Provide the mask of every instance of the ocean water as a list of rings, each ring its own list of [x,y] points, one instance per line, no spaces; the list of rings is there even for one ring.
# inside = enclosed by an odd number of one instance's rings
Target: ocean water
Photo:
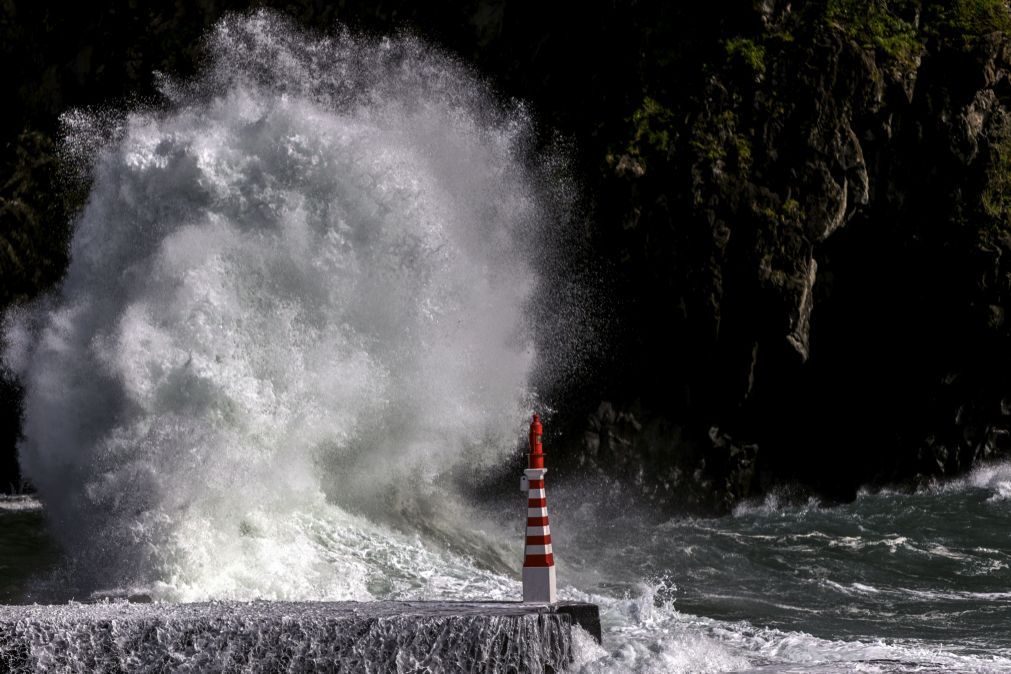
[[[504,104],[474,72],[411,36],[382,39],[304,34],[277,15],[260,13],[224,19],[209,38],[207,64],[193,81],[161,80],[162,100],[131,110],[79,111],[65,116],[68,155],[92,175],[92,193],[77,222],[67,277],[57,293],[4,316],[5,362],[27,387],[21,463],[39,496],[0,500],[0,601],[53,603],[140,600],[171,604],[219,600],[433,600],[518,598],[525,504],[519,491],[472,490],[517,461],[530,411],[538,407],[534,371],[570,368],[581,330],[539,323],[538,305],[562,281],[545,276],[543,255],[565,227],[563,159],[533,152],[534,123],[519,103]],[[579,476],[548,472],[547,483],[562,597],[599,603],[605,629],[603,646],[577,635],[574,671],[872,671],[1010,671],[1009,600],[1011,549],[1002,526],[1011,508],[1011,466],[997,465],[914,494],[866,493],[850,506],[795,505],[774,496],[720,519],[660,519],[617,484],[580,482]],[[534,340],[538,330],[551,330],[553,340]],[[561,317],[579,323],[580,306]]]
[[[852,504],[831,507],[779,504],[775,498],[739,508],[734,515],[717,518],[677,518],[660,522],[625,497],[586,499],[587,486],[564,482],[548,489],[562,598],[597,603],[602,610],[603,645],[577,634],[571,672],[1011,672],[1011,570],[1011,548],[1004,523],[1011,513],[1011,464],[981,467],[966,478],[908,494],[885,492],[863,494]],[[520,597],[518,574],[522,551],[523,496],[487,500],[459,508],[451,518],[434,517],[423,529],[413,524],[420,511],[398,522],[362,521],[367,593],[347,595],[362,599],[514,599]],[[5,583],[0,600],[13,603],[67,600],[49,586],[63,563],[50,538],[37,500],[0,501],[0,563]],[[328,552],[334,566],[345,569],[353,555],[341,535],[325,530],[348,522],[319,521],[319,548]],[[471,520],[462,539],[449,544],[438,531],[457,517]],[[122,598],[145,589],[114,588],[75,599]],[[593,485],[593,494],[621,494],[616,485]],[[320,599],[311,593],[290,593],[287,598]],[[254,595],[217,593],[218,598]]]

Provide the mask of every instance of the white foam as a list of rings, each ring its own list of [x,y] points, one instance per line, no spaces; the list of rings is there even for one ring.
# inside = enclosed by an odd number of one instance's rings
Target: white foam
[[[809,496],[803,503],[798,502],[797,498],[786,490],[774,489],[765,494],[762,498],[742,501],[734,506],[733,513],[735,517],[751,516],[755,515],[764,516],[776,516],[786,514],[816,512],[822,508],[822,504],[817,498]]]
[[[41,510],[42,506],[41,502],[35,497],[30,495],[0,495],[0,511],[18,512],[35,511]]]
[[[959,652],[959,647],[924,643],[914,640],[839,640],[825,639],[804,633],[757,627],[745,621],[727,622],[677,612],[672,601],[657,598],[670,590],[669,580],[641,586],[638,595],[621,600],[593,595],[563,593],[568,598],[594,601],[600,604],[605,631],[603,648],[587,640],[574,639],[574,671],[589,672],[631,671],[638,672],[724,672],[728,671],[769,672],[879,672],[948,671],[994,673],[1011,669],[1011,658],[998,655],[984,656]]]
[[[978,466],[974,468],[966,475],[958,478],[936,482],[927,488],[928,493],[957,493],[972,489],[985,490],[993,493],[989,499],[992,502],[1006,501],[1011,495],[1011,462],[997,462]]]
[[[303,36],[269,13],[223,21],[212,38],[208,68],[195,83],[163,82],[168,108],[99,118],[75,112],[67,119],[72,151],[94,163],[94,189],[75,231],[70,270],[60,293],[6,317],[7,362],[28,387],[23,465],[52,515],[52,527],[74,559],[75,583],[105,595],[147,594],[156,599],[504,599],[517,597],[523,502],[517,500],[516,539],[506,544],[493,522],[488,535],[440,477],[465,464],[475,470],[499,464],[514,447],[531,399],[526,383],[534,356],[524,311],[538,279],[525,242],[545,225],[546,210],[522,160],[530,126],[521,111],[498,111],[484,86],[462,67],[410,38],[373,42],[348,36],[320,39]],[[629,597],[594,596],[563,584],[562,597],[599,602],[605,630],[603,647],[577,631],[575,668],[582,671],[889,671],[909,665],[937,671],[1008,671],[1011,660],[959,654],[954,647],[870,640],[838,640],[692,616],[675,609],[670,581],[645,584]],[[914,549],[902,535],[847,537],[821,533],[740,533],[705,519],[691,524],[716,536],[774,544],[809,539],[849,548]],[[798,506],[777,495],[734,512],[736,516],[801,517],[823,510],[815,500]],[[939,488],[1002,491],[1011,481],[1011,464],[1000,464]],[[928,593],[925,598],[1005,601],[1006,593]],[[826,581],[851,596],[906,591]],[[958,560],[958,553],[937,545],[924,553]],[[7,509],[39,507],[30,499],[0,502]],[[677,545],[667,524],[656,535]],[[772,606],[793,608],[769,594]]]
[[[574,670],[587,673],[623,671],[646,672],[719,672],[738,671],[749,666],[749,657],[734,645],[696,629],[692,616],[683,616],[674,609],[672,600],[661,598],[674,590],[669,580],[641,584],[636,595],[621,599],[589,595],[578,597],[600,605],[602,623],[605,629],[604,647],[574,639]]]
[[[75,229],[67,277],[59,293],[6,318],[7,360],[27,387],[22,465],[42,497],[84,587],[148,585],[168,598],[356,598],[368,596],[379,554],[406,550],[404,563],[416,563],[423,546],[407,544],[379,519],[397,519],[388,497],[402,484],[439,485],[437,478],[461,463],[476,471],[498,463],[516,446],[530,403],[527,380],[534,354],[524,311],[537,278],[528,253],[546,216],[522,159],[530,128],[522,112],[497,109],[485,86],[457,64],[414,39],[308,38],[272,14],[263,12],[219,23],[210,41],[210,63],[194,83],[164,82],[165,110],[129,112],[113,138],[98,144],[78,112],[67,127],[86,135],[76,146],[94,149],[92,193]],[[364,521],[354,513],[381,513]]]

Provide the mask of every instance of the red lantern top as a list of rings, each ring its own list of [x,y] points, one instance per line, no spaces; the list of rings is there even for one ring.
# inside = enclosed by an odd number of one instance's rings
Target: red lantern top
[[[538,415],[534,414],[530,427],[529,436],[530,451],[529,460],[529,467],[533,469],[536,468],[544,468],[544,456],[542,444],[542,426]]]

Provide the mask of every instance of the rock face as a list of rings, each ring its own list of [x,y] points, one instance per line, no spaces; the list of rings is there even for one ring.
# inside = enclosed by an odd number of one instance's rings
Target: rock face
[[[862,42],[860,18],[831,10],[861,3],[829,2],[829,10],[792,11],[790,3],[758,3],[753,31],[727,42],[727,61],[707,73],[699,93],[688,102],[647,100],[636,115],[632,141],[614,152],[609,165],[625,196],[606,213],[617,225],[601,231],[598,250],[616,250],[622,275],[614,289],[619,357],[601,367],[606,404],[586,404],[590,421],[569,417],[565,423],[586,428],[582,447],[569,446],[582,461],[646,467],[641,489],[660,502],[723,507],[776,482],[799,482],[835,498],[851,498],[860,484],[915,479],[953,473],[1009,450],[1011,370],[1008,312],[1011,295],[1011,66],[1009,34],[985,24],[972,35],[926,3],[912,15],[892,14],[898,35],[873,36],[880,44]]]
[[[553,151],[553,130],[572,140],[572,168],[586,198],[585,226],[543,246],[559,276],[572,286],[544,293],[540,352],[556,360],[572,360],[560,382],[537,382],[545,402],[559,411],[547,426],[554,458],[629,480],[657,503],[720,509],[778,483],[799,483],[844,499],[865,483],[924,479],[954,473],[1011,450],[1011,305],[1011,144],[1010,15],[1007,0],[726,0],[720,3],[606,3],[588,13],[554,5],[468,0],[434,11],[426,3],[342,1],[340,14],[381,35],[408,24],[487,74],[504,95],[529,101]],[[0,308],[36,296],[58,280],[66,262],[67,223],[88,190],[61,180],[57,115],[68,108],[154,94],[152,71],[186,74],[200,63],[199,35],[219,18],[221,3],[150,1],[144,14],[89,11],[54,15],[38,3],[14,2],[16,21],[0,23],[7,59],[25,67],[5,71],[5,90],[18,92],[0,127]],[[13,447],[18,433],[18,386],[0,375],[0,491],[19,484]],[[550,296],[592,298],[582,303],[610,308],[586,321],[594,338],[558,349],[568,327]],[[286,8],[299,23],[332,30],[336,11],[307,0],[292,0]]]

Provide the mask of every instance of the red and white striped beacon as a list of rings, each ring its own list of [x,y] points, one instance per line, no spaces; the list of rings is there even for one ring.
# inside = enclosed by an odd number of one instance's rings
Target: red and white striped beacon
[[[529,457],[529,465],[521,479],[521,490],[528,493],[528,504],[524,562],[523,569],[523,601],[534,603],[553,603],[557,602],[556,577],[552,548],[544,479],[547,470],[544,466],[544,455],[542,445],[542,426],[538,415],[534,413],[529,433],[530,452]]]

